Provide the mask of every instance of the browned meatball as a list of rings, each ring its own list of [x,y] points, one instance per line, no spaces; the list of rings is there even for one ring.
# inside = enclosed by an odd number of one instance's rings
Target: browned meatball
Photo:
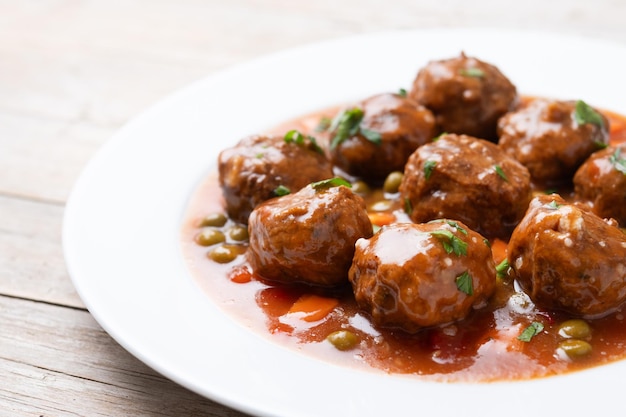
[[[462,54],[458,57],[430,62],[418,72],[409,96],[432,111],[441,130],[450,133],[465,134],[493,141],[497,141],[496,130],[497,120],[505,113],[515,108],[518,98],[515,86],[493,65]]]
[[[222,189],[228,214],[233,219],[241,223],[247,223],[249,214],[259,203],[287,192],[295,192],[312,182],[333,177],[332,165],[315,141],[296,133],[292,133],[284,136],[267,136],[257,135],[244,138],[236,146],[223,150],[218,157],[219,182]]]
[[[256,207],[249,217],[249,242],[248,259],[254,271],[269,280],[287,283],[301,283],[329,287],[348,283],[347,274],[351,264],[356,240],[362,237],[371,237],[372,227],[366,209],[364,200],[345,186],[332,186],[327,180],[321,183],[307,186],[296,193],[270,200]]]
[[[626,227],[626,143],[616,147],[609,147],[595,153],[583,163],[574,176],[574,184],[576,196],[590,205],[591,210],[599,216],[605,218],[613,218],[619,222],[622,227]]]
[[[343,110],[336,118],[330,130],[330,153],[333,164],[347,173],[358,177],[377,180],[385,178],[390,172],[402,170],[410,154],[419,146],[431,140],[436,134],[434,117],[430,111],[412,100],[396,94],[381,94],[366,99],[354,107]]]
[[[384,227],[370,239],[357,240],[354,260],[349,272],[349,278],[354,290],[356,300],[361,308],[370,314],[374,323],[382,327],[397,328],[413,333],[425,327],[451,322],[466,317],[472,309],[482,307],[495,290],[495,269],[490,248],[483,237],[458,221],[443,220],[424,224],[400,223]]]
[[[521,287],[538,306],[546,309],[561,310],[576,315],[594,317],[603,316],[616,310],[626,298],[626,235],[612,222],[603,220],[594,214],[567,203],[558,194],[537,196],[531,203],[527,214],[512,234],[508,247],[508,260]]]
[[[570,182],[577,168],[594,152],[608,144],[609,121],[602,115],[581,101],[560,101],[537,99],[518,111],[512,112],[501,118],[498,125],[499,141],[500,147],[527,167],[534,181],[545,184],[554,184]]]
[[[507,237],[523,216],[531,197],[530,176],[526,168],[514,159],[506,155],[494,143],[464,135],[444,134],[436,141],[418,148],[410,158],[405,168],[404,175],[400,188],[400,195],[405,204],[405,209],[413,221],[417,223],[439,218],[452,218],[460,220],[474,230],[489,237]]]

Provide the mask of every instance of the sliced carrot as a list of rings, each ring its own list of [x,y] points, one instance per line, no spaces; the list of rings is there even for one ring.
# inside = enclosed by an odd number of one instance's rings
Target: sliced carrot
[[[236,268],[232,270],[229,274],[229,278],[232,282],[241,284],[250,282],[252,279],[252,274],[248,268],[243,267],[241,268]]]
[[[507,255],[507,243],[502,240],[498,239],[494,239],[491,243],[492,256],[496,265],[497,265],[505,259]]]
[[[368,213],[368,215],[372,224],[381,227],[393,223],[396,219],[394,214],[385,212],[371,212],[373,213]]]
[[[304,321],[311,322],[321,320],[333,311],[335,307],[339,304],[339,299],[324,297],[313,294],[303,294],[291,307],[287,313],[292,314],[297,313],[300,319]]]

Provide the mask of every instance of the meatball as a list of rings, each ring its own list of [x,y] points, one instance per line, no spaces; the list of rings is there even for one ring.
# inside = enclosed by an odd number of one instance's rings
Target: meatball
[[[595,153],[583,163],[574,176],[574,188],[577,198],[587,202],[594,213],[603,218],[613,218],[619,222],[622,227],[626,227],[626,143],[616,147],[609,147]]]
[[[266,201],[255,208],[249,218],[249,242],[248,259],[254,271],[266,279],[286,283],[302,283],[326,287],[330,287],[348,283],[347,274],[353,258],[355,241],[360,238],[372,236],[372,228],[363,199],[343,185],[332,186],[334,179],[306,186],[296,193]]]
[[[409,96],[432,111],[441,130],[450,133],[465,134],[493,141],[497,141],[496,128],[498,119],[507,112],[513,110],[518,102],[516,87],[495,66],[477,59],[462,54],[458,57],[444,60],[431,61],[419,71],[413,83]]]
[[[495,269],[490,248],[483,237],[458,221],[441,220],[424,224],[400,223],[385,226],[370,239],[359,239],[356,244],[356,250],[349,274],[358,306],[371,315],[373,323],[381,327],[398,328],[413,334],[423,328],[451,322],[466,317],[472,309],[485,306],[488,299],[494,292],[496,280]]]
[[[513,233],[508,246],[508,261],[519,284],[537,306],[547,309],[564,311],[577,316],[599,317],[615,311],[626,298],[626,235],[616,225],[614,221],[605,221],[594,214],[566,202],[557,194],[539,196],[533,199],[526,215]]]
[[[400,196],[411,219],[418,223],[440,218],[452,218],[460,220],[474,230],[489,237],[508,237],[513,229],[522,218],[531,199],[530,176],[526,168],[514,159],[508,156],[494,144],[485,140],[463,135],[444,134],[438,140],[418,148],[408,160],[400,187]]]
[[[436,134],[434,117],[430,111],[412,100],[397,94],[379,94],[364,100],[355,107],[343,110],[335,119],[329,130],[330,138],[330,152],[332,163],[347,173],[358,177],[375,180],[384,179],[390,172],[402,170],[409,156],[416,148],[432,139]]]
[[[577,168],[594,152],[608,144],[609,121],[602,115],[581,101],[559,101],[538,99],[532,101],[525,107],[502,117],[498,123],[499,145],[503,150],[527,167],[534,181],[547,185],[570,182]]]
[[[262,202],[287,192],[295,192],[312,182],[329,178],[333,176],[332,164],[314,139],[292,131],[283,137],[274,135],[270,136],[257,135],[244,138],[235,146],[224,150],[219,154],[218,161],[219,182],[222,189],[228,215],[234,220],[245,224],[252,209]]]

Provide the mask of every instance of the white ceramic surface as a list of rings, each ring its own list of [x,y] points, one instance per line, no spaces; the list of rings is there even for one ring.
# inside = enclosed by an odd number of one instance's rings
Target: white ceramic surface
[[[184,264],[179,244],[181,220],[188,200],[199,182],[214,167],[218,152],[248,134],[255,133],[301,114],[379,92],[409,88],[418,69],[430,60],[455,56],[462,51],[497,65],[516,85],[521,93],[569,99],[581,98],[595,106],[626,113],[625,83],[626,47],[593,40],[549,34],[474,29],[411,31],[377,33],[313,44],[271,55],[203,79],[159,102],[124,127],[102,147],[78,179],[66,209],[63,236],[67,266],[77,290],[94,317],[111,336],[142,361],[173,380],[209,398],[251,414],[291,417],[424,415],[505,416],[552,415],[607,415],[622,408],[622,381],[626,372],[626,361],[568,375],[530,381],[477,384],[427,383],[416,378],[354,370],[316,360],[278,345],[250,331],[222,311],[198,287]]]

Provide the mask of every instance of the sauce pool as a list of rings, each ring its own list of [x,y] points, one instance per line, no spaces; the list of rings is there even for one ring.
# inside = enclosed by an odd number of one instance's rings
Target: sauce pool
[[[349,286],[331,293],[318,291],[308,287],[292,287],[265,282],[251,271],[245,260],[247,241],[231,231],[242,227],[229,220],[222,226],[202,226],[202,219],[210,213],[225,213],[216,172],[206,178],[193,195],[182,228],[182,249],[191,273],[205,293],[231,316],[254,332],[303,353],[335,364],[382,372],[417,375],[421,378],[450,382],[461,381],[482,382],[539,378],[607,364],[626,357],[626,324],[621,310],[601,319],[585,320],[591,332],[582,336],[573,337],[563,330],[571,317],[561,313],[539,310],[524,293],[518,291],[513,280],[504,275],[498,279],[495,293],[486,307],[474,311],[464,320],[443,326],[426,329],[414,335],[392,330],[372,327],[367,316],[359,311]],[[374,223],[379,219],[394,219],[405,222],[398,198],[373,188],[371,192],[364,196]],[[304,133],[313,132],[321,117],[334,114],[334,109],[325,112],[308,115],[280,126],[268,133],[284,133],[292,128]],[[626,142],[626,118],[611,112],[605,112],[611,123],[611,145]],[[215,229],[223,233],[225,241],[205,247],[197,243],[197,234],[206,229]],[[239,254],[229,263],[219,263],[212,260],[210,253],[225,245]],[[506,241],[491,240],[496,265],[505,257]],[[544,327],[528,341],[520,340],[520,335],[534,323],[540,323]],[[590,351],[574,351],[588,346]],[[388,204],[381,206],[381,199]],[[561,190],[565,198],[567,190]],[[345,335],[353,335],[344,341]]]

